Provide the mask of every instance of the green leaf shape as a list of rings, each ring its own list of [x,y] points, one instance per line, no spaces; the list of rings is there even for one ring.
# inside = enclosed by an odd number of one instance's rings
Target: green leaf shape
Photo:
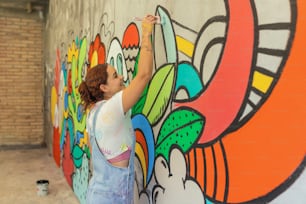
[[[83,65],[84,65],[87,54],[86,49],[87,45],[87,41],[85,37],[81,40],[81,44],[79,52],[78,63],[78,80],[80,84],[82,81],[82,73]]]
[[[160,118],[163,114],[165,110],[170,99],[173,86],[175,73],[174,64],[168,64],[158,69],[158,70],[153,77],[149,85],[147,96],[147,98],[144,105],[142,113],[146,116],[150,123],[150,124],[154,125]]]
[[[72,155],[74,163],[76,167],[76,168],[80,168],[82,164],[83,155],[84,153],[82,149],[77,145],[74,145],[72,152]]]
[[[135,77],[138,72],[138,66],[140,55],[140,48],[139,50],[135,60],[134,70],[133,74],[133,78],[135,78]]]
[[[140,98],[134,106],[133,105],[132,112],[132,116],[142,113],[143,108],[147,97],[148,87],[149,86],[146,86],[141,96],[140,97]]]
[[[76,90],[77,86],[76,88],[77,72],[77,61],[76,56],[73,55],[71,61],[71,75],[72,91],[73,95],[77,95],[75,94]]]
[[[92,158],[91,157],[90,149],[89,146],[85,145],[83,146],[84,148],[84,153],[86,154],[88,159]]]
[[[181,108],[176,110],[169,115],[165,120],[161,128],[157,139],[155,152],[156,157],[161,155],[168,161],[169,157],[169,153],[172,146],[175,145],[179,147],[185,154],[197,140],[201,134],[204,126],[204,120],[203,116],[193,110]]]

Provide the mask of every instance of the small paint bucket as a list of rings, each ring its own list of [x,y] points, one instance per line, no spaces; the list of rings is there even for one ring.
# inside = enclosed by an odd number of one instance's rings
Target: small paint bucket
[[[42,196],[46,196],[48,193],[48,189],[49,181],[47,180],[38,180],[37,182],[36,180],[37,190],[37,195]]]

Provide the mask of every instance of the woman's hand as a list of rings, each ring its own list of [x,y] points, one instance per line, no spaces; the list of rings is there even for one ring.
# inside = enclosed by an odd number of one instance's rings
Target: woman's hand
[[[154,16],[149,14],[150,15],[147,15],[143,18],[142,23],[142,35],[146,36],[150,36],[152,34],[153,26],[157,21],[157,17]]]

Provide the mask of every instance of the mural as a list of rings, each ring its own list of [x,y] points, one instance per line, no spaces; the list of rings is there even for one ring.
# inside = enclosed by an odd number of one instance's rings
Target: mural
[[[155,13],[161,17],[163,24],[155,26],[153,36],[155,69],[152,79],[132,111],[132,120],[136,138],[136,183],[137,193],[134,203],[268,203],[283,196],[301,176],[306,166],[305,113],[305,72],[303,58],[300,52],[305,32],[305,21],[299,19],[301,13],[306,12],[306,3],[295,0],[267,1],[257,0],[251,1],[225,0],[221,12],[202,22],[202,26],[195,30],[173,18],[165,7],[157,4]],[[133,22],[127,25],[123,33],[115,33],[113,27],[116,22],[106,21],[108,13],[103,13],[100,20],[101,33],[96,33],[95,38],[91,39],[87,36],[76,36],[67,48],[67,53],[61,54],[59,48],[55,53],[57,57],[54,70],[54,85],[51,91],[51,113],[53,129],[53,153],[56,164],[61,167],[67,180],[81,203],[85,203],[88,180],[91,176],[89,142],[85,124],[86,115],[81,104],[77,86],[86,77],[87,70],[99,63],[107,62],[113,65],[124,78],[127,85],[137,72],[140,43],[139,25]],[[103,38],[106,34],[111,39],[108,47]]]

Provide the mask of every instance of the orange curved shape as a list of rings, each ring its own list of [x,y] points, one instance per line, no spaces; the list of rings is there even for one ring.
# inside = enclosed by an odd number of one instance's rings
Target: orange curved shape
[[[290,54],[281,76],[270,97],[252,118],[252,119],[237,131],[230,134],[223,138],[229,170],[229,192],[227,201],[230,203],[237,203],[258,198],[265,195],[278,187],[289,178],[300,165],[306,154],[306,122],[305,118],[306,108],[306,88],[305,84],[306,68],[306,62],[305,58],[306,48],[305,44],[306,28],[306,1],[302,0],[297,0],[297,24],[295,36]]]
[[[191,149],[185,156],[187,164],[189,168],[189,173],[190,177],[195,178],[203,191],[207,197],[214,199],[221,202],[225,202],[227,198],[226,188],[228,184],[227,181],[227,168],[221,142],[217,141],[216,143],[210,146],[204,147],[196,147]]]
[[[142,148],[143,152],[144,150],[144,155],[147,157],[142,159],[145,159],[146,167],[147,169],[148,167],[148,151],[146,141],[144,136],[142,132],[138,130],[135,130],[136,140],[137,144],[138,142]]]

